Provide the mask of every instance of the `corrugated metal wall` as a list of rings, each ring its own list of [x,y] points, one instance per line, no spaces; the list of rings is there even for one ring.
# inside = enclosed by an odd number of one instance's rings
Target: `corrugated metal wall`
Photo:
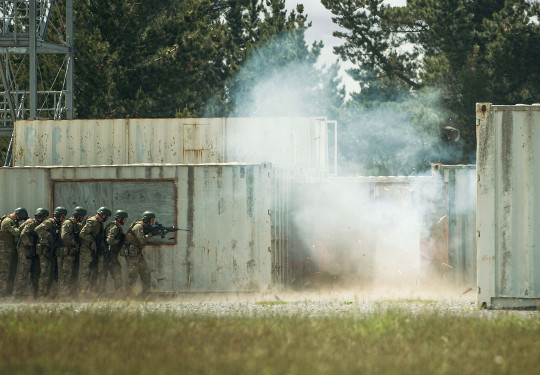
[[[278,286],[293,285],[301,281],[304,272],[302,261],[301,248],[298,247],[298,236],[293,222],[296,206],[294,192],[299,184],[315,184],[326,178],[326,175],[321,174],[314,170],[279,167],[272,170],[272,204],[271,215],[272,237],[272,272],[274,285]]]
[[[328,161],[327,121],[321,119],[296,117],[292,118],[205,118],[183,119],[129,119],[107,120],[26,120],[16,121],[15,128],[14,166],[64,165],[102,165],[148,163],[163,163],[190,164],[236,162],[258,163],[265,162],[282,165],[328,170]]]
[[[540,105],[499,106],[488,103],[478,103],[476,107],[477,133],[477,204],[478,302],[479,306],[493,307],[508,306],[540,306],[540,129]]]
[[[444,183],[445,203],[445,216],[444,221],[447,225],[445,237],[439,235],[441,242],[439,246],[448,248],[448,264],[451,268],[447,271],[456,285],[474,287],[477,281],[476,274],[476,165],[434,165],[434,173],[440,173],[440,178]]]
[[[193,229],[189,232],[176,232],[176,240],[150,245],[145,251],[146,259],[152,271],[152,290],[162,292],[209,291],[263,291],[272,285],[271,232],[270,214],[272,205],[272,166],[268,164],[239,164],[234,165],[144,165],[77,167],[32,167],[0,169],[0,212],[12,212],[16,206],[23,206],[32,212],[38,207],[52,208],[59,203],[67,205],[70,212],[77,204],[86,204],[93,209],[107,203],[113,211],[120,208],[128,210],[130,221],[140,215],[142,210],[149,209],[159,211],[158,220],[166,224]],[[173,193],[168,190],[172,185],[176,188]],[[129,199],[128,194],[139,194]],[[174,201],[174,208],[167,207]],[[89,183],[94,183],[94,189]]]

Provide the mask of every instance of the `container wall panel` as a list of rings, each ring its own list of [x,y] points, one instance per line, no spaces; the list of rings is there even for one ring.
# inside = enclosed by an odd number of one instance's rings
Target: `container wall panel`
[[[127,120],[46,120],[32,121],[28,120],[18,121],[15,127],[14,165],[21,166],[60,165],[87,165],[118,164],[118,161],[124,162],[126,154],[124,146],[126,142],[126,128]]]
[[[476,165],[433,165],[444,184],[445,213],[446,217],[444,220],[447,225],[447,233],[444,239],[448,248],[448,263],[450,267],[448,272],[455,284],[465,287],[475,287],[477,278],[476,273]]]
[[[300,117],[284,118],[216,118],[88,120],[27,120],[17,121],[15,127],[14,166],[63,165],[105,165],[146,163],[157,164],[169,163],[182,164],[222,163],[235,162],[256,163],[269,162],[280,165],[326,170],[328,165],[328,140],[326,120]]]
[[[0,199],[0,215],[14,212],[15,208],[19,207],[23,207],[27,209],[29,216],[33,214],[37,208],[41,207],[46,208],[52,212],[52,200],[51,189],[50,170],[46,169],[24,168],[0,168],[0,195],[3,199]]]
[[[265,291],[270,287],[272,282],[271,243],[271,190],[272,166],[268,164],[222,164],[218,165],[139,165],[117,166],[8,168],[0,169],[0,194],[8,199],[2,200],[2,209],[6,212],[12,212],[16,206],[22,205],[32,210],[40,206],[51,207],[60,204],[65,204],[70,212],[76,204],[85,204],[92,210],[106,203],[112,209],[127,209],[129,216],[128,224],[139,216],[143,210],[149,209],[156,212],[158,220],[164,224],[192,230],[168,234],[163,242],[152,243],[145,248],[145,256],[152,273],[152,290],[162,292],[223,292]],[[169,241],[170,236],[176,239]]]
[[[479,306],[495,307],[506,306],[540,305],[540,277],[538,271],[540,267],[540,194],[540,105],[495,106],[488,103],[481,103],[476,106],[477,130],[477,203],[478,301]]]

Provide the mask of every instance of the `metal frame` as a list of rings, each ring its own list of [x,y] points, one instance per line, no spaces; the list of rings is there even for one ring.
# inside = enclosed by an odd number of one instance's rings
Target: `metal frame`
[[[74,60],[73,43],[73,0],[66,0],[65,27],[65,35],[59,35],[59,43],[52,42],[45,40],[47,28],[55,0],[13,0],[0,2],[0,53],[2,57],[0,61],[0,76],[3,89],[0,93],[0,127],[12,127],[15,121],[21,119],[53,118],[57,119],[61,118],[72,119],[74,115],[73,82],[73,64]],[[58,68],[58,76],[64,72],[64,82],[61,90],[38,90],[38,80],[39,58],[40,54],[64,54],[63,64]],[[12,66],[12,55],[28,55],[28,89],[20,88],[15,72]],[[11,152],[13,140],[13,134],[4,166],[11,165]]]

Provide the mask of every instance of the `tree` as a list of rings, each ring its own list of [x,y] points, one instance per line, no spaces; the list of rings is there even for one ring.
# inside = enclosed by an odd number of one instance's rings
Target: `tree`
[[[302,62],[313,66],[323,44],[317,43],[310,47],[305,45],[304,32],[308,26],[301,4],[296,11],[287,13],[284,0],[150,0],[136,3],[125,0],[111,2],[86,0],[75,7],[75,102],[77,118],[90,118],[222,116],[233,115],[238,107],[237,100],[258,78],[258,73],[245,68],[246,63],[264,57],[266,73],[273,72],[288,64]],[[320,73],[311,66],[305,74],[310,73],[315,83]],[[272,51],[273,55],[264,55],[268,51]]]
[[[540,46],[538,42],[539,24],[533,18],[538,16],[538,4],[522,0],[515,1],[505,0],[488,1],[484,0],[409,0],[406,7],[391,7],[384,4],[382,0],[322,0],[323,4],[334,13],[333,21],[343,29],[334,34],[343,39],[344,43],[334,49],[342,58],[353,62],[355,66],[351,73],[361,83],[361,91],[353,96],[353,100],[365,108],[375,108],[392,103],[397,106],[411,95],[420,95],[425,88],[436,87],[440,89],[440,99],[432,103],[435,111],[444,116],[437,125],[441,127],[451,125],[461,131],[461,140],[452,151],[463,151],[451,156],[440,157],[447,162],[470,162],[474,157],[476,143],[475,136],[474,102],[489,101],[501,104],[532,103],[539,93],[538,76],[538,66]],[[431,124],[426,124],[425,129],[432,129]]]

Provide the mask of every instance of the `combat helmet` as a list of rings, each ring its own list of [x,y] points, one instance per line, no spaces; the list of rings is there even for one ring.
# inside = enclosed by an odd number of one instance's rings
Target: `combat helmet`
[[[43,208],[39,208],[35,210],[34,216],[36,219],[40,219],[44,217],[48,217],[49,216],[49,212],[47,209]]]
[[[88,213],[87,212],[85,208],[81,206],[78,206],[74,208],[73,212],[73,216],[84,216]]]
[[[128,216],[128,215],[127,211],[123,210],[117,210],[115,213],[115,218],[126,218],[127,220]]]
[[[24,220],[28,219],[28,213],[26,209],[21,207],[15,209],[15,214],[20,218],[18,219]]]
[[[105,216],[109,217],[112,216],[112,211],[107,207],[103,206],[103,207],[98,208],[97,213],[98,214],[101,216]]]
[[[141,219],[145,222],[147,222],[156,217],[154,212],[150,211],[146,211],[142,213]]]
[[[63,215],[66,216],[67,214],[67,210],[66,208],[62,206],[59,206],[54,209],[53,214],[54,217],[57,218]]]

